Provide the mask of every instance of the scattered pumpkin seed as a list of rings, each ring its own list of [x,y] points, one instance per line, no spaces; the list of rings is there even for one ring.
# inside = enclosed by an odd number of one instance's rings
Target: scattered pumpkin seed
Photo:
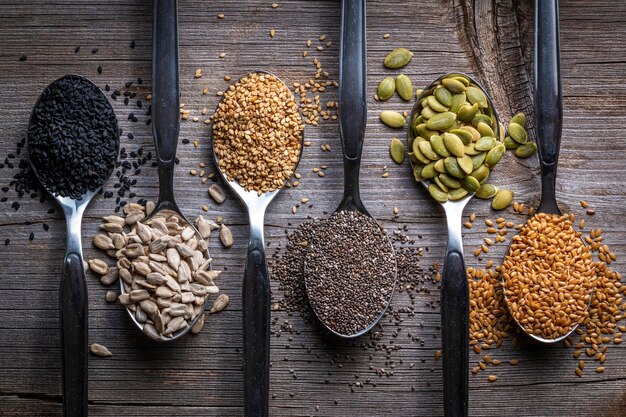
[[[385,67],[392,69],[398,69],[403,67],[409,63],[413,56],[412,52],[405,48],[397,48],[388,53],[384,60]]]
[[[413,89],[411,81],[406,75],[401,74],[397,76],[395,83],[395,88],[397,91],[399,96],[406,101],[410,100],[413,94]]]
[[[378,99],[383,101],[388,99],[392,96],[395,91],[396,87],[396,83],[392,77],[387,77],[382,80],[379,85],[377,91]]]
[[[525,144],[527,141],[527,133],[525,129],[519,124],[511,122],[508,126],[508,133],[511,138],[520,144]]]
[[[515,155],[520,158],[527,158],[533,155],[538,151],[537,146],[535,142],[527,142],[526,144],[522,145],[519,146],[515,151]]]
[[[496,187],[491,184],[486,183],[482,185],[481,185],[479,189],[475,192],[476,197],[483,199],[489,199],[493,198],[496,194],[498,190],[497,187]]]
[[[492,208],[495,210],[503,210],[507,208],[511,203],[515,194],[510,190],[501,189],[497,191],[492,201]]]
[[[380,119],[383,123],[389,127],[394,128],[399,128],[403,127],[406,123],[404,116],[400,113],[393,111],[389,111],[385,110],[380,113]]]
[[[405,154],[405,150],[404,146],[400,140],[394,137],[390,143],[389,151],[391,157],[395,163],[400,164],[404,161]]]

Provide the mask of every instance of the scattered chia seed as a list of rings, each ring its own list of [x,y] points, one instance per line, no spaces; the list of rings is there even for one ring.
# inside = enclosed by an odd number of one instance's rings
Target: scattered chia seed
[[[309,247],[305,259],[305,270],[310,304],[323,323],[336,332],[343,335],[350,335],[358,333],[366,328],[379,317],[387,305],[392,294],[395,282],[396,264],[393,248],[383,229],[371,218],[360,213],[352,211],[334,213],[328,220],[320,222],[311,241],[307,242]]]
[[[80,49],[80,46],[77,46],[74,51],[75,53],[79,53]]]
[[[22,55],[19,57],[19,61],[26,61],[27,59],[27,55]]]
[[[93,53],[91,54],[95,54],[97,53],[99,49],[97,48],[93,48],[91,52]]]
[[[77,198],[89,191],[94,191],[105,182],[114,168],[119,146],[117,120],[113,111],[103,94],[93,83],[76,76],[66,76],[52,83],[46,88],[33,111],[28,132],[28,151],[33,165],[37,170],[42,185],[55,195],[67,196]]]
[[[4,243],[5,243],[5,246],[8,246],[10,244],[10,240],[11,239],[7,238]]]
[[[98,66],[97,70],[98,74],[102,74],[103,68],[102,70],[102,66]]]

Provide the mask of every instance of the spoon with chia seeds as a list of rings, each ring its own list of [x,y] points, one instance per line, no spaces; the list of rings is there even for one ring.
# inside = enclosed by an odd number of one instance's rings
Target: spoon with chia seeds
[[[468,412],[469,334],[469,290],[463,253],[462,232],[462,217],[464,208],[471,199],[481,183],[487,180],[490,167],[496,164],[486,164],[489,153],[499,145],[504,152],[504,145],[498,144],[501,129],[498,116],[489,97],[475,80],[464,74],[455,73],[442,76],[429,85],[418,97],[411,114],[408,132],[408,148],[413,151],[409,154],[415,179],[421,183],[445,211],[448,233],[446,254],[441,281],[442,342],[444,415],[448,417],[466,417]],[[490,152],[475,150],[480,141],[491,142]],[[466,97],[473,105],[464,105]],[[485,175],[478,175],[479,169],[483,170]],[[465,143],[459,138],[466,134]],[[467,131],[474,133],[475,137],[467,135]],[[482,114],[475,114],[480,107]],[[467,126],[458,123],[468,121]],[[468,160],[467,168],[463,159]],[[447,99],[442,98],[445,91]],[[459,103],[454,97],[460,97]]]
[[[53,82],[44,90],[34,107],[30,118],[28,130],[28,159],[40,183],[62,208],[67,224],[66,248],[59,293],[62,358],[63,405],[65,416],[87,416],[88,392],[88,300],[81,241],[81,221],[86,207],[110,176],[116,164],[119,147],[119,131],[116,117],[110,104],[99,88],[83,76],[68,75]]]
[[[359,173],[367,119],[366,88],[366,43],[365,0],[342,0],[339,87],[339,125],[344,167],[344,192],[342,200],[330,219],[321,222],[316,229],[323,238],[312,241],[306,255],[304,270],[307,297],[316,316],[328,331],[341,338],[354,338],[369,332],[383,316],[392,299],[397,277],[397,268],[393,246],[384,231],[366,209],[360,197],[359,182]],[[333,242],[342,242],[342,247],[332,247]]]

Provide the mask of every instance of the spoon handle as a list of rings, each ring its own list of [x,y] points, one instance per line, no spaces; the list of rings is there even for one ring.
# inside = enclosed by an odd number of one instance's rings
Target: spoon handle
[[[263,213],[250,213],[250,238],[244,274],[242,302],[243,318],[244,366],[244,417],[267,417],[269,413],[269,371],[270,349],[270,285],[263,236]]]
[[[563,114],[560,69],[559,27],[558,0],[535,0],[534,92],[534,103],[535,125],[542,176],[542,197],[539,211],[554,213],[560,213],[556,203],[555,190],[556,173],[561,139]]]
[[[180,105],[178,55],[177,0],[153,0],[153,24],[152,33],[153,37],[152,90],[152,124],[158,165],[159,187],[159,203],[166,202],[173,204],[174,200],[173,189],[173,177],[180,124],[180,116],[179,111]]]
[[[68,225],[67,250],[62,271],[59,296],[60,308],[60,319],[62,354],[62,373],[64,417],[86,417],[88,400],[88,361],[87,357],[88,337],[88,303],[86,283],[82,255],[80,247],[80,220],[76,221],[76,216],[67,220]]]
[[[359,187],[359,171],[367,118],[366,89],[366,65],[365,0],[342,0],[341,37],[339,71],[339,125],[344,161],[344,200],[351,199],[360,204]]]
[[[444,412],[445,417],[467,417],[468,413],[469,366],[469,290],[463,253],[461,227],[462,217],[462,206],[457,210],[445,210],[448,224],[448,241],[446,255],[441,282],[442,340],[442,353],[444,382],[443,386]]]

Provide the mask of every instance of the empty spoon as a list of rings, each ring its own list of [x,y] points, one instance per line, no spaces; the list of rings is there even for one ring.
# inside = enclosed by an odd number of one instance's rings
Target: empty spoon
[[[235,178],[229,179],[229,175],[220,169],[218,153],[215,136],[213,142],[213,156],[218,170],[226,183],[234,191],[245,206],[249,217],[249,241],[244,272],[242,294],[244,359],[244,417],[267,417],[269,413],[269,370],[270,348],[270,282],[265,251],[264,232],[264,218],[267,207],[283,187],[287,179],[279,187],[264,192],[245,188]],[[301,114],[298,109],[298,124],[301,130],[290,132],[294,137],[300,136],[298,157],[290,172],[294,173],[302,153],[303,133],[303,123]],[[294,104],[297,102],[293,94],[279,78],[265,71],[257,71],[242,77],[239,82],[253,75],[266,75],[272,78],[275,83],[279,83],[288,91]],[[236,115],[230,114],[224,124],[235,120]],[[258,124],[266,121],[257,120]],[[225,100],[225,94],[220,104]],[[252,119],[260,116],[255,115]]]
[[[344,195],[335,212],[357,212],[373,219],[361,200],[359,186],[359,175],[362,151],[365,135],[367,116],[366,89],[366,43],[365,0],[342,0],[339,84],[339,125],[344,167]],[[392,299],[397,277],[397,268],[393,246],[385,234],[383,243],[393,258],[393,266],[391,283],[388,288],[380,288],[381,294],[386,297],[386,302],[375,318],[364,327],[352,333],[341,332],[330,322],[330,318],[325,318],[316,307],[316,303],[310,303],[315,314],[328,331],[341,338],[353,338],[361,336],[371,330],[383,316]],[[312,291],[313,281],[320,279],[312,273],[307,259],[304,272],[307,295],[310,302],[314,296]],[[350,308],[351,300],[344,300],[338,308]],[[338,256],[354,257],[355,252],[348,250]],[[346,294],[336,294],[336,296],[346,298]],[[347,281],[344,285],[353,285]],[[337,264],[343,263],[338,259]]]
[[[446,215],[448,234],[446,255],[441,278],[442,350],[444,384],[444,416],[449,417],[463,417],[468,415],[469,331],[469,290],[463,252],[462,233],[462,221],[463,209],[475,194],[462,191],[460,195],[438,200]],[[464,74],[446,74],[433,82],[419,95],[411,113],[408,140],[409,149],[413,149],[413,143],[417,138],[413,127],[422,110],[422,101],[433,93],[436,87],[440,85],[443,79],[456,76],[464,77],[484,92],[483,88],[472,78]],[[498,116],[489,97],[485,94],[490,115],[492,122],[490,126],[496,139],[500,137],[500,125]],[[416,176],[427,190],[431,187],[439,187],[436,182]],[[412,155],[410,159],[414,170],[418,167]]]
[[[563,109],[560,70],[559,23],[558,12],[558,0],[535,0],[534,57],[534,107],[536,139],[541,170],[541,199],[536,213],[544,213],[556,215],[562,214],[556,200],[556,175],[562,130]],[[528,336],[537,341],[544,343],[554,343],[564,340],[576,330],[578,323],[571,327],[567,333],[554,338],[546,338],[532,332],[527,332],[524,326],[517,320],[516,316],[512,314],[515,322]],[[505,296],[506,303],[510,307],[510,300]]]
[[[35,105],[29,122],[28,153],[30,163],[37,177],[46,190],[62,208],[67,224],[66,248],[61,278],[59,300],[62,355],[62,370],[64,415],[68,417],[87,416],[88,392],[88,300],[81,241],[81,221],[86,207],[110,176],[115,166],[119,148],[119,132],[114,112],[106,98],[96,85],[83,77],[71,75],[55,81],[46,88]],[[107,160],[103,154],[87,155],[94,146],[104,146],[107,150]],[[50,117],[50,106],[45,103],[54,102],[54,117]],[[42,134],[50,139],[44,146],[41,142]],[[54,167],[48,166],[52,157],[57,161]],[[90,97],[80,97],[83,91],[89,91]],[[50,156],[61,152],[64,156]],[[76,108],[75,103],[80,103],[80,109]],[[100,135],[104,129],[109,133]],[[55,173],[62,172],[58,179]],[[72,157],[67,157],[72,153],[76,154]]]
[[[174,173],[177,147],[180,125],[180,103],[178,57],[177,1],[155,0],[153,4],[153,53],[152,76],[152,125],[156,152],[159,183],[159,198],[154,210],[145,221],[152,219],[158,216],[167,218],[174,216],[194,230],[196,239],[201,243],[202,237],[195,227],[188,221],[176,204],[174,193]],[[187,323],[187,326],[168,335],[158,334],[145,328],[145,323],[138,320],[134,311],[127,307],[128,314],[137,327],[147,336],[157,341],[173,341],[187,334],[204,313],[204,304],[199,313]],[[124,280],[120,279],[120,290],[126,294],[127,290]],[[210,259],[207,248],[206,259]]]

